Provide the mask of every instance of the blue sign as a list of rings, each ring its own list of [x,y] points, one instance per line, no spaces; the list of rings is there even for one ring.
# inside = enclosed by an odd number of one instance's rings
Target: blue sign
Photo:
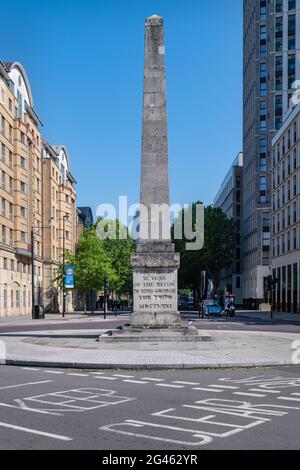
[[[74,287],[74,275],[75,267],[73,266],[66,265],[65,270],[65,288],[69,289],[73,289]]]

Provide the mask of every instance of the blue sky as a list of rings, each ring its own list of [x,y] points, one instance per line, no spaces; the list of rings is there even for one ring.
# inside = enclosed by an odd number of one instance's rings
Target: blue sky
[[[143,75],[144,18],[153,14],[162,15],[165,20],[171,200],[182,204],[200,200],[207,204],[211,203],[225,174],[242,145],[242,0],[92,0],[14,0],[14,2],[2,2],[0,56],[3,61],[21,61],[28,73],[32,88],[36,111],[44,124],[43,134],[51,144],[65,144],[69,151],[72,173],[78,182],[78,205],[90,205],[94,211],[101,202],[116,204],[119,195],[128,195],[130,203],[138,202],[139,187]]]

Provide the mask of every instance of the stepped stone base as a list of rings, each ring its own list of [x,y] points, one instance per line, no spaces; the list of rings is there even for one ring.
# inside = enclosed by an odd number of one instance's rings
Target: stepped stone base
[[[136,328],[128,327],[121,330],[116,330],[112,332],[112,336],[100,336],[98,341],[111,343],[112,342],[120,343],[122,342],[126,343],[133,342],[199,342],[204,341],[208,342],[212,341],[212,336],[202,334],[194,327],[180,327],[176,328],[172,327],[168,328]]]

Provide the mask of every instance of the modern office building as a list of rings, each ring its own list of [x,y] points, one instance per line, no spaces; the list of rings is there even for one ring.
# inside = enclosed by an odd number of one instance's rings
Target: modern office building
[[[77,238],[78,240],[80,236],[83,232],[85,228],[86,229],[90,228],[93,224],[93,216],[92,209],[89,207],[78,207],[77,210]]]
[[[300,273],[300,103],[295,107],[290,109],[280,130],[273,139],[272,172],[272,240],[271,246],[272,252],[272,277],[278,281],[273,294],[273,302],[276,310],[284,312],[300,312],[300,293],[299,289]]]
[[[244,126],[243,135],[244,170],[243,175],[244,184],[243,197],[242,247],[243,292],[245,304],[258,305],[267,299],[267,278],[270,273],[270,243],[271,173],[272,139],[283,123],[283,116],[288,111],[294,81],[300,78],[300,0],[244,0],[244,64],[243,68],[244,84],[243,108],[244,114],[243,122]]]
[[[220,189],[214,201],[214,207],[220,207],[225,215],[236,223],[237,231],[237,237],[235,251],[235,256],[232,262],[225,268],[221,272],[219,289],[224,293],[232,294],[235,295],[235,302],[239,305],[243,303],[242,288],[241,265],[241,240],[240,238],[242,198],[243,170],[243,154],[239,153],[235,159],[230,169],[221,185]]]

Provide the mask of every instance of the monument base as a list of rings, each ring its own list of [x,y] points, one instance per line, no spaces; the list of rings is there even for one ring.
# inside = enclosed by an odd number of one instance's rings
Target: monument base
[[[112,332],[112,336],[108,336],[104,335],[99,337],[99,341],[109,343],[113,342],[120,343],[147,342],[151,343],[164,342],[198,342],[203,341],[208,342],[212,341],[212,337],[209,335],[204,335],[194,327],[184,327],[183,326],[176,328],[171,327],[169,328],[136,328],[128,327],[121,330],[116,330]]]
[[[145,329],[160,328],[165,329],[176,328],[180,327],[181,323],[180,312],[133,312],[131,316],[130,324],[132,329],[139,328]]]

